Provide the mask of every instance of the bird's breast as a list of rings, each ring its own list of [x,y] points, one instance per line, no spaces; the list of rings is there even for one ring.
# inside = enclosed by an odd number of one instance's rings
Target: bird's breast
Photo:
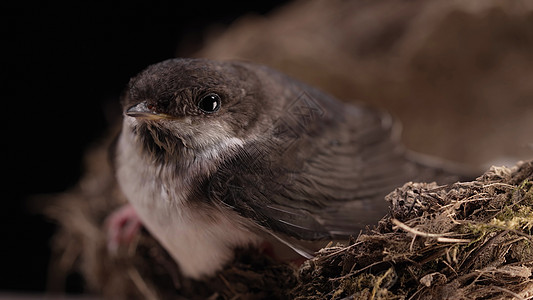
[[[261,240],[247,221],[231,210],[209,202],[205,199],[191,199],[204,197],[199,193],[194,192],[197,188],[196,184],[200,181],[193,178],[177,175],[173,168],[160,164],[156,164],[145,156],[135,146],[135,140],[132,132],[124,130],[119,140],[117,150],[117,178],[120,186],[126,197],[135,209],[145,227],[163,246],[178,263],[185,275],[195,278],[213,274],[232,258],[234,248],[241,247],[251,244],[258,244]]]

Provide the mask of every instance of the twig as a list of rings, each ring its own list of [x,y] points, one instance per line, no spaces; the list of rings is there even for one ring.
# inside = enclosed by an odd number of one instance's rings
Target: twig
[[[443,236],[448,235],[453,234],[451,233],[446,233],[440,234],[428,233],[417,230],[406,225],[396,219],[391,219],[392,223],[397,226],[406,231],[415,235],[416,236],[431,237],[436,238],[438,242],[449,243],[469,243],[472,241],[467,239],[449,238]]]
[[[329,278],[330,281],[332,281],[344,279],[354,275],[379,264],[384,263],[389,261],[377,261],[367,266],[362,268],[355,271],[339,277],[333,278]]]
[[[373,300],[381,284],[386,277],[393,272],[393,268],[391,266],[383,275],[376,279],[371,295],[370,299]]]
[[[437,234],[422,232],[408,226],[396,219],[391,219],[392,223],[395,225],[408,232],[414,234],[418,236],[429,237],[441,237],[447,235],[445,234]]]
[[[442,262],[455,274],[456,278],[458,275],[457,271],[445,260],[442,260]]]
[[[363,243],[364,242],[360,241],[348,246],[343,248],[339,250],[329,254],[326,255],[322,258],[326,258],[337,255],[338,254],[348,250],[354,247],[355,246],[359,245]]]
[[[478,255],[477,254],[482,252],[483,251],[488,247],[493,244],[496,239],[501,237],[510,232],[506,230],[501,232],[489,239],[485,242],[479,247],[473,249],[466,255],[464,259],[459,266],[461,268],[467,269],[468,268],[473,264],[475,259]],[[471,254],[475,252],[475,256]]]
[[[139,273],[135,268],[129,268],[128,270],[128,274],[130,278],[133,282],[137,288],[143,295],[146,299],[155,300],[159,298],[152,291]]]
[[[507,289],[497,286],[491,286],[491,288],[501,291],[510,295],[518,299],[519,300],[524,300],[524,298],[517,294]]]
[[[488,184],[482,186],[483,188],[490,187],[494,185],[499,185],[497,186],[505,187],[511,189],[511,190],[515,188],[515,186],[513,185],[508,184],[499,182],[496,182]]]
[[[233,295],[237,295],[236,291],[235,291],[226,279],[221,273],[219,276],[219,277],[222,281],[224,284],[229,290]]]
[[[471,241],[472,240],[466,239],[450,238],[442,237],[438,237],[437,240],[437,242],[450,243],[470,243]]]

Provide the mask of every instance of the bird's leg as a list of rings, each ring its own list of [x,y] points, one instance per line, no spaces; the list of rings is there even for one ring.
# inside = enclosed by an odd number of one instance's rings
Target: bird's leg
[[[110,214],[105,221],[107,229],[107,249],[112,253],[116,253],[120,245],[130,244],[139,233],[142,224],[136,212],[131,204],[125,204]]]

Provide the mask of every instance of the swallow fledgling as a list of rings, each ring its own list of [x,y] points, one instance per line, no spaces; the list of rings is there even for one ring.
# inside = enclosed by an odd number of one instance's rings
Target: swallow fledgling
[[[458,179],[442,168],[428,165],[401,146],[395,124],[387,114],[362,106],[344,103],[327,94],[265,66],[239,61],[214,61],[203,59],[172,59],[150,66],[131,80],[123,98],[124,117],[123,128],[117,143],[116,160],[116,173],[120,187],[143,224],[176,261],[185,275],[197,279],[212,275],[232,259],[235,247],[261,246],[266,242],[289,248],[300,255],[310,257],[316,249],[317,241],[342,240],[357,234],[368,225],[373,225],[387,213],[388,206],[383,196],[410,180],[428,180],[447,183]]]

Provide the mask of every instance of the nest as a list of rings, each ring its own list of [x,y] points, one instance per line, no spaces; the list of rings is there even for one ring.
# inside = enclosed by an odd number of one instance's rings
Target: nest
[[[432,183],[407,183],[386,196],[391,205],[390,213],[379,222],[378,226],[352,239],[348,245],[331,245],[319,251],[317,256],[298,267],[277,262],[251,249],[239,249],[234,260],[223,270],[205,281],[195,281],[182,276],[178,267],[162,247],[144,230],[132,244],[111,255],[106,248],[105,218],[115,209],[125,202],[106,160],[107,142],[91,151],[86,158],[87,171],[77,187],[59,196],[47,209],[47,214],[59,223],[60,228],[53,240],[53,258],[50,276],[51,288],[56,291],[64,290],[64,284],[68,274],[80,274],[84,278],[87,292],[97,293],[108,299],[395,299],[459,299],[472,298],[495,299],[515,298],[524,299],[533,296],[533,255],[531,230],[533,226],[533,161],[522,163],[513,168],[493,167],[475,181],[442,186]]]
[[[533,162],[526,162],[512,169],[494,167],[473,182],[456,183],[448,186],[439,186],[434,183],[408,183],[386,196],[392,206],[390,214],[381,220],[377,228],[361,235],[348,246],[329,247],[321,250],[317,257],[305,263],[299,270],[299,284],[291,293],[295,298],[306,299],[495,299],[515,298],[521,299],[533,296],[533,279],[532,275],[533,255],[531,229],[533,225]]]

